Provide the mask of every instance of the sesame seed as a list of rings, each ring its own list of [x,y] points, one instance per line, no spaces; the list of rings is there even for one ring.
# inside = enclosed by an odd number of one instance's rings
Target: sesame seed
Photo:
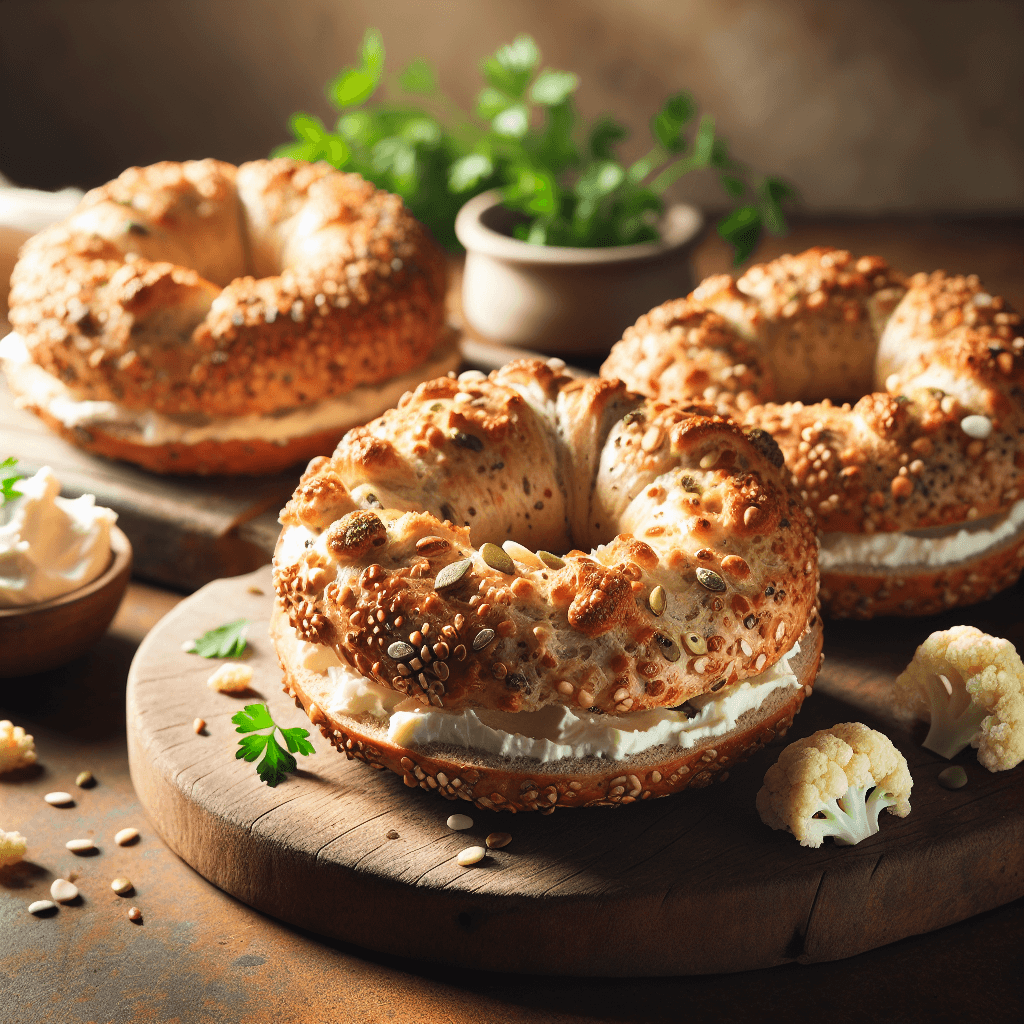
[[[54,791],[44,795],[44,801],[52,806],[70,806],[74,804],[74,800],[69,793],[62,791]]]
[[[457,857],[457,863],[461,866],[472,866],[484,860],[487,854],[486,848],[481,846],[472,846],[460,852]]]
[[[468,815],[462,814],[454,814],[449,816],[446,823],[448,827],[453,830],[460,831],[467,830],[473,826],[473,820]]]
[[[114,837],[115,843],[120,846],[128,845],[134,842],[139,836],[139,829],[132,827],[128,827],[117,832]]]

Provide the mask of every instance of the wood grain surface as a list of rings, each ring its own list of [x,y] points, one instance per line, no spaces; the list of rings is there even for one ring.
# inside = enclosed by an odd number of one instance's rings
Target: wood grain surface
[[[315,733],[316,753],[275,790],[260,784],[253,766],[233,758],[237,737],[229,718],[246,703],[265,701],[283,726],[307,724],[280,688],[280,671],[265,632],[270,610],[269,569],[214,583],[179,605],[145,638],[132,665],[127,688],[127,730],[132,779],[141,802],[166,843],[206,878],[248,904],[288,922],[374,950],[454,965],[492,970],[610,977],[709,973],[837,959],[950,924],[1024,894],[1024,769],[990,775],[968,750],[956,759],[968,772],[969,786],[950,793],[936,782],[945,761],[925,750],[886,715],[885,690],[927,633],[954,620],[827,624],[823,675],[786,741],[841,721],[859,720],[886,731],[907,757],[915,781],[911,815],[903,820],[884,814],[881,833],[852,848],[802,849],[791,836],[760,824],[753,799],[775,750],[759,755],[720,786],[619,809],[514,816],[473,811],[474,828],[456,834],[445,827],[447,815],[465,808],[404,787],[400,779],[342,759]],[[182,642],[239,615],[249,618],[253,691],[236,697],[215,693],[204,684],[217,664],[182,652]],[[1021,587],[964,619],[1021,644]],[[514,841],[475,868],[457,866],[457,852],[498,830],[511,832]],[[196,716],[206,719],[208,736],[192,732]]]

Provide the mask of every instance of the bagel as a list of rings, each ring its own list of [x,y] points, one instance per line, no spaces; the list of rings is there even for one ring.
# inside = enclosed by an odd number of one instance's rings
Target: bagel
[[[922,615],[980,601],[1015,583],[1024,568],[1024,343],[1020,317],[999,297],[985,292],[977,278],[931,273],[904,278],[877,257],[853,258],[848,252],[821,247],[751,268],[736,281],[722,275],[707,279],[689,297],[667,302],[639,319],[612,351],[600,372],[656,399],[702,400],[744,426],[765,429],[780,446],[795,487],[817,518],[820,531],[821,606],[831,616]]]
[[[12,276],[9,319],[15,334],[4,341],[0,356],[15,398],[73,443],[99,454],[131,461],[161,473],[270,473],[327,449],[350,427],[378,415],[414,384],[455,367],[458,347],[444,320],[445,256],[395,196],[376,189],[357,175],[339,173],[327,165],[282,159],[254,161],[238,167],[212,159],[134,168],[87,194],[71,217],[26,241]]]
[[[821,647],[816,608],[816,541],[810,519],[783,477],[779,450],[763,431],[745,432],[708,408],[644,400],[614,381],[573,379],[558,361],[516,361],[487,377],[475,371],[422,383],[382,417],[345,435],[331,458],[313,459],[281,517],[283,527],[274,558],[275,606],[271,632],[290,692],[339,751],[402,774],[407,783],[487,807],[520,810],[621,802],[706,784],[718,772],[789,726],[816,674]]]

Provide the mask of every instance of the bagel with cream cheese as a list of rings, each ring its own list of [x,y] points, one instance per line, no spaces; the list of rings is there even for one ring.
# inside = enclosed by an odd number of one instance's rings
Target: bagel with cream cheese
[[[382,192],[355,174],[341,174],[327,165],[279,159],[234,166],[216,160],[164,163],[127,170],[115,180],[89,192],[71,217],[26,242],[12,276],[9,318],[15,333],[0,343],[0,358],[17,401],[70,441],[97,454],[130,461],[160,473],[271,473],[331,447],[348,428],[378,415],[410,387],[458,365],[457,346],[444,321],[445,256],[395,195]]]
[[[764,431],[744,431],[706,407],[643,400],[615,381],[573,379],[559,362],[523,361],[486,376],[471,372],[423,383],[382,417],[345,435],[331,458],[314,459],[286,508],[274,561],[275,609],[270,628],[289,690],[328,739],[347,755],[402,774],[406,783],[489,808],[520,810],[628,802],[704,784],[789,726],[816,674],[820,654],[815,537],[810,519],[781,472],[782,454]]]
[[[939,272],[904,278],[877,257],[854,258],[846,251],[819,248],[750,268],[737,282],[722,276],[707,279],[687,298],[668,302],[640,318],[613,349],[601,372],[644,394],[664,399],[706,401],[747,428],[757,427],[770,433],[782,450],[795,487],[819,521],[822,608],[833,616],[920,615],[979,601],[1015,583],[1024,567],[1024,339],[1020,317],[999,297],[986,293],[976,277],[955,277]]]

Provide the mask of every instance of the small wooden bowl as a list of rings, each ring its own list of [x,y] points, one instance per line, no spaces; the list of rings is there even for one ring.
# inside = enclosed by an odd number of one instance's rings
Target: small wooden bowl
[[[132,546],[121,530],[115,526],[111,528],[111,562],[105,572],[90,583],[65,595],[40,604],[0,610],[0,679],[33,674],[58,667],[85,653],[105,632],[119,607],[131,574],[132,562]]]

